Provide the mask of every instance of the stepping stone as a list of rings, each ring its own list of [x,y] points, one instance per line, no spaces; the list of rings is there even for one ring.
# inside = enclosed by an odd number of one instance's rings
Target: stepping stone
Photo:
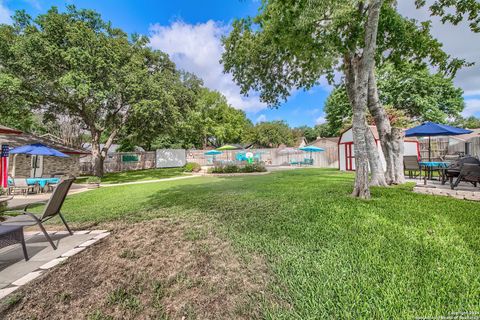
[[[94,239],[98,239],[99,240],[104,238],[110,235],[110,232],[105,232],[107,233],[103,233],[98,235],[94,237]]]
[[[89,233],[92,234],[99,234],[108,232],[108,230],[93,230]]]
[[[70,257],[84,250],[86,248],[84,247],[77,247],[79,248],[75,248],[68,251],[63,254],[62,257]]]
[[[25,284],[35,279],[40,276],[43,272],[44,271],[33,271],[35,272],[31,272],[19,279],[12,283],[12,284],[16,286],[20,286]]]
[[[62,257],[64,258],[58,258],[51,261],[39,267],[41,269],[46,270],[51,268],[61,263],[67,259],[67,257]]]
[[[74,234],[77,235],[87,234],[91,231],[89,230],[81,230],[79,231],[75,231]]]
[[[101,239],[92,239],[90,240],[89,240],[79,245],[79,247],[87,247],[95,243]]]
[[[0,299],[4,298],[5,297],[19,288],[18,286],[14,286],[12,287],[1,289],[0,290]]]

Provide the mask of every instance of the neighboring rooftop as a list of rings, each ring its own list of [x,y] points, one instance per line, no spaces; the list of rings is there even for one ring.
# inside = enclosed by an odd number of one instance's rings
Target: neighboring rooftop
[[[75,148],[64,145],[55,141],[37,136],[33,134],[22,133],[20,134],[5,134],[4,132],[0,132],[0,140],[3,144],[7,144],[11,147],[17,147],[36,143],[40,143],[53,148],[57,150],[66,154],[77,154],[81,155],[85,154],[90,154],[90,152],[86,150],[79,148]]]

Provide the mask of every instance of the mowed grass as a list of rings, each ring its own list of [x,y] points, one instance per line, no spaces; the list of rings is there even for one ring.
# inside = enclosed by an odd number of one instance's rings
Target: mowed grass
[[[163,216],[176,216],[213,221],[217,227],[239,252],[247,257],[252,254],[264,257],[272,274],[272,280],[268,289],[282,304],[263,302],[264,317],[272,319],[317,319],[332,318],[355,319],[401,319],[419,317],[447,316],[455,312],[480,312],[480,203],[411,193],[412,185],[388,188],[373,188],[373,200],[363,201],[350,197],[354,176],[332,170],[306,169],[272,173],[262,176],[219,178],[202,178],[100,189],[69,197],[64,210],[67,220],[73,222],[102,222],[114,219],[142,220]]]
[[[143,181],[154,180],[174,177],[176,176],[180,176],[184,174],[184,170],[181,166],[180,168],[169,168],[151,169],[131,171],[120,172],[110,173],[106,173],[101,179],[101,183],[108,184],[114,184],[130,182]],[[81,176],[76,179],[75,183],[85,183],[90,176]]]

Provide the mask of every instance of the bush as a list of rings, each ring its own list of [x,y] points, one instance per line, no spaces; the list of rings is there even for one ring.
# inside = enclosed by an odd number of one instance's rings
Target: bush
[[[263,163],[254,163],[252,164],[247,164],[241,167],[238,166],[233,164],[229,164],[222,166],[223,165],[218,165],[212,168],[208,169],[208,173],[221,174],[226,173],[224,174],[235,173],[246,173],[261,172],[265,172],[267,171]]]
[[[223,168],[223,172],[226,173],[238,173],[239,171],[239,167],[236,165],[229,164],[227,165]]]
[[[201,169],[201,165],[197,163],[193,162],[188,162],[184,167],[184,171],[187,172],[199,172]]]

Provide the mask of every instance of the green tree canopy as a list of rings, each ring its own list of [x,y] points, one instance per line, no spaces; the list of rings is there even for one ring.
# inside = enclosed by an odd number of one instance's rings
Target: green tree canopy
[[[295,142],[295,137],[292,130],[285,121],[271,121],[269,122],[261,122],[252,127],[245,139],[246,142],[253,144],[258,147],[270,148],[274,148],[278,147],[283,144],[290,146],[294,146]]]
[[[451,78],[439,73],[431,74],[427,68],[405,63],[401,67],[386,63],[377,69],[378,86],[380,99],[382,103],[404,112],[406,116],[417,122],[430,121],[442,123],[447,123],[450,119],[460,117],[460,112],[464,109],[463,90],[455,87]],[[344,85],[340,85],[335,88],[327,99],[324,109],[330,130],[338,133],[347,123],[351,123],[352,112]]]
[[[140,114],[167,122],[175,119],[175,104],[160,83],[168,84],[169,80],[175,77],[175,66],[164,53],[148,49],[146,38],[137,36],[130,37],[121,30],[113,27],[102,19],[99,14],[91,10],[78,10],[74,5],[69,5],[65,12],[61,12],[55,7],[33,19],[21,10],[15,14],[13,26],[2,26],[2,39],[9,39],[6,49],[0,50],[2,67],[20,80],[25,96],[32,104],[42,109],[46,117],[60,115],[64,115],[80,120],[85,129],[89,131],[92,139],[92,155],[95,160],[95,174],[103,175],[103,160],[110,146],[128,122]],[[109,134],[104,148],[100,149],[100,142],[105,133]]]

